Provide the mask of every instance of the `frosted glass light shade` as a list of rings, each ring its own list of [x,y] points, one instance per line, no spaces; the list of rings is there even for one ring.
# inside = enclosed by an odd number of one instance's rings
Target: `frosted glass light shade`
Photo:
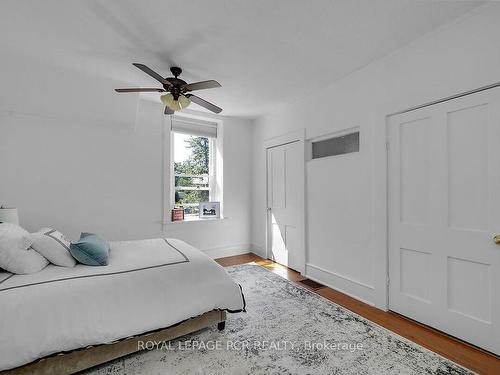
[[[2,208],[4,207],[0,208],[0,223],[10,223],[14,224],[19,225],[19,221],[17,208]]]
[[[187,108],[190,104],[191,103],[190,99],[183,95],[181,95],[178,100],[179,104],[180,104],[181,108]]]
[[[170,108],[171,110],[176,111],[180,110],[189,106],[191,102],[186,96],[182,95],[179,96],[178,100],[175,100],[172,94],[168,93],[169,94],[162,95],[160,98],[161,102],[166,106]]]

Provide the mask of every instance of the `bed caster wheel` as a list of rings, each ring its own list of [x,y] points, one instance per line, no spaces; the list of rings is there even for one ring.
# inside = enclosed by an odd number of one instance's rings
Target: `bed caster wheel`
[[[223,331],[225,328],[225,323],[227,322],[223,321],[221,323],[220,321],[217,325],[217,327],[219,331]]]

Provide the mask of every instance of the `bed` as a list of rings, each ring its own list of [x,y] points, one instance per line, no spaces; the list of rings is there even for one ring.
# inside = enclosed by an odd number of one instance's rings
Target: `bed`
[[[66,357],[76,356],[72,351],[93,346],[94,356],[86,352],[87,358],[76,370],[95,365],[131,352],[134,347],[131,338],[143,335],[153,335],[157,338],[171,339],[216,323],[222,330],[225,319],[225,312],[239,312],[245,310],[245,302],[240,286],[234,282],[222,267],[200,251],[182,241],[175,239],[151,239],[136,241],[119,241],[110,243],[109,265],[101,267],[78,265],[73,268],[58,267],[50,265],[38,273],[30,275],[14,275],[0,272],[0,370],[16,369],[21,374],[25,364],[52,365],[58,353],[69,353]],[[67,361],[65,373],[73,368]]]

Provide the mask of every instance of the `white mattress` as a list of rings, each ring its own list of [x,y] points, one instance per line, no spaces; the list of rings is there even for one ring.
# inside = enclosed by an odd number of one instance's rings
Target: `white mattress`
[[[169,326],[214,309],[221,309],[233,312],[244,310],[244,301],[239,285],[234,282],[223,268],[203,253],[182,241],[174,239],[151,239],[149,240],[110,242],[110,265],[101,267],[78,265],[74,268],[66,268],[50,265],[38,273],[31,275],[15,275],[0,273],[0,371],[16,367],[57,352],[66,351],[97,344],[107,343],[126,337]]]

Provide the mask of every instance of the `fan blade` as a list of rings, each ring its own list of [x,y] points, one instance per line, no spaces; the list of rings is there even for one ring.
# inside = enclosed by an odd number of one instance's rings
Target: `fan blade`
[[[127,92],[165,92],[165,90],[164,89],[156,88],[118,88],[120,89],[115,89],[116,92],[122,92],[120,93]]]
[[[161,83],[168,86],[172,86],[170,85],[172,84],[159,74],[154,71],[145,65],[143,64],[137,63],[133,63],[134,67],[135,66],[144,72],[157,80]]]
[[[221,86],[217,81],[213,80],[206,80],[208,81],[204,81],[183,85],[183,89],[187,91],[192,91],[206,89],[221,87]]]
[[[164,114],[167,115],[175,114],[174,113],[173,109],[172,111],[168,106],[165,106]]]
[[[191,94],[187,94],[186,97],[187,97],[193,102],[213,112],[219,114],[222,110],[222,108],[218,107],[215,105],[195,95]]]

